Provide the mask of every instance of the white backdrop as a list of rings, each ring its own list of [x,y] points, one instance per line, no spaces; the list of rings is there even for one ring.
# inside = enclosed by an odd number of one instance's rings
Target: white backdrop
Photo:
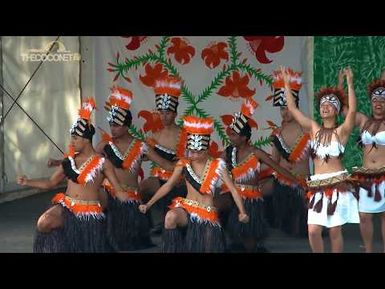
[[[58,42],[51,52],[52,57],[43,63],[32,79],[19,99],[18,102],[46,133],[62,150],[66,151],[69,140],[69,129],[75,117],[80,104],[79,75],[79,49],[78,37],[60,37]],[[60,152],[22,111],[16,104],[5,119],[4,129],[5,146],[4,150],[5,162],[5,172],[9,183],[14,183],[17,175],[22,173],[32,178],[40,178],[50,176],[53,171],[46,164],[49,157],[63,157]],[[3,67],[3,86],[15,99],[39,65],[42,56],[57,37],[2,37]],[[12,103],[11,98],[4,93],[4,112],[8,110]]]
[[[132,90],[134,94],[134,99],[131,110],[134,117],[134,123],[140,130],[145,122],[143,118],[136,118],[139,110],[147,110],[151,111],[154,107],[154,94],[152,88],[147,86],[141,81],[139,76],[146,76],[145,65],[150,65],[150,68],[154,68],[156,63],[162,63],[159,59],[142,62],[138,61],[137,69],[133,67],[114,80],[117,70],[117,63],[124,66],[124,62],[131,63],[137,56],[138,60],[150,54],[160,55],[157,46],[161,45],[162,37],[146,37],[142,41],[142,37],[95,37],[94,42],[95,53],[94,57],[95,73],[95,95],[98,106],[102,107],[112,85],[117,84]],[[231,63],[229,37],[201,37],[191,36],[187,37],[176,36],[169,39],[165,48],[163,56],[175,70],[179,72],[187,87],[195,97],[212,84],[213,80],[222,70],[225,63],[227,68]],[[271,75],[272,71],[278,69],[280,65],[285,65],[297,71],[302,71],[304,83],[300,93],[300,108],[309,115],[309,105],[308,90],[312,90],[312,84],[307,80],[312,80],[312,70],[312,37],[285,37],[281,49],[274,48],[274,40],[270,39],[271,43],[262,37],[253,42],[249,42],[243,37],[235,37],[235,45],[241,54],[238,58],[241,62],[246,58],[245,63],[267,75]],[[260,104],[253,117],[259,126],[258,130],[253,132],[253,140],[266,137],[271,133],[266,121],[269,120],[280,125],[279,108],[272,107],[272,101],[265,101],[266,97],[272,94],[270,88],[266,83],[261,83],[253,77],[249,77],[248,88],[255,91],[254,99]],[[220,115],[233,113],[239,111],[243,99],[220,96],[217,92],[225,83],[226,77],[223,77],[220,85],[213,89],[213,93],[203,102],[197,106],[221,122]],[[201,57],[204,49],[221,42],[227,45],[223,51],[228,54],[228,60],[220,58],[220,64],[214,68],[209,68],[205,63],[206,58]],[[108,131],[108,124],[105,119],[107,115],[103,109],[96,116],[96,123]],[[187,100],[181,97],[178,112],[181,116],[190,104]],[[218,132],[214,132],[213,139],[222,147]],[[178,49],[183,59],[178,61],[175,53]],[[183,43],[173,50],[168,50],[177,44]],[[270,146],[264,146],[263,150],[270,151]],[[239,70],[242,77],[246,75],[243,70]],[[128,77],[132,82],[125,80],[123,76]]]

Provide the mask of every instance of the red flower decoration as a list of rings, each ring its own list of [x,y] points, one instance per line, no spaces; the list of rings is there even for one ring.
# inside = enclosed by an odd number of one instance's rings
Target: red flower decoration
[[[208,152],[209,155],[214,158],[218,158],[222,156],[223,151],[218,151],[218,144],[214,141],[212,141],[209,147]]]
[[[122,36],[123,38],[127,38],[128,40],[128,44],[126,46],[127,49],[130,50],[134,50],[138,49],[143,41],[147,36]]]
[[[233,117],[233,115],[232,115],[226,114],[228,115],[222,115],[220,116],[223,123],[227,126],[228,126],[232,123]]]
[[[154,87],[155,83],[156,80],[160,78],[166,77],[168,75],[168,71],[164,69],[163,65],[159,63],[158,63],[153,67],[149,64],[145,64],[145,75],[140,75],[139,77],[142,83],[147,86],[150,87]]]
[[[245,36],[244,39],[248,41],[251,49],[253,53],[255,53],[256,58],[259,62],[265,64],[270,63],[273,61],[269,59],[268,59],[265,52],[274,53],[278,52],[282,50],[284,46],[284,36]]]
[[[227,77],[225,81],[225,85],[221,87],[217,93],[222,96],[227,97],[231,96],[237,98],[239,97],[246,98],[252,97],[255,93],[255,89],[253,90],[252,90],[247,86],[249,82],[249,76],[247,75],[241,77],[239,72],[238,71],[234,71],[231,77]]]
[[[185,40],[180,38],[172,38],[170,42],[174,45],[167,49],[167,53],[170,54],[174,54],[175,59],[178,63],[185,64],[189,63],[192,57],[194,57],[195,53],[195,49]]]
[[[143,126],[144,133],[149,131],[153,132],[153,133],[162,129],[163,128],[163,124],[162,123],[158,112],[152,112],[145,110],[143,110],[138,113],[138,117],[142,117],[145,119],[145,123]]]
[[[229,56],[227,51],[225,51],[225,48],[227,48],[227,44],[223,42],[218,42],[220,43],[215,43],[208,47],[204,49],[203,50],[201,54],[202,59],[205,61],[206,66],[210,68],[214,68],[218,66],[220,63],[221,59],[228,60]]]
[[[279,126],[277,125],[272,121],[268,120],[267,120],[266,121],[270,129],[275,129]]]

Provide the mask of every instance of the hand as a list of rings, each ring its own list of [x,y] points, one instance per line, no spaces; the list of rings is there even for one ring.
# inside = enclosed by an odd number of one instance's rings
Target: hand
[[[349,84],[351,84],[353,80],[353,73],[351,69],[351,67],[350,69],[349,67],[345,69],[345,73],[347,82]]]
[[[17,180],[17,184],[24,186],[28,185],[27,184],[28,179],[27,176],[23,175],[22,176],[18,176],[16,182]]]
[[[52,167],[60,165],[58,164],[58,160],[57,160],[50,158],[49,159],[47,163],[47,167]]]
[[[238,215],[238,220],[243,223],[248,223],[249,221],[249,216],[247,214],[241,213]]]
[[[147,212],[148,208],[147,204],[142,204],[140,205],[139,206],[139,211],[144,214]]]
[[[282,75],[285,85],[288,84],[289,84],[289,77],[286,71],[286,68],[284,66],[280,66],[280,70],[282,74]]]

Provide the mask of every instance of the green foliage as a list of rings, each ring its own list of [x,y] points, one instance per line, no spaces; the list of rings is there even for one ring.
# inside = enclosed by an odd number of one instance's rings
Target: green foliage
[[[354,86],[357,99],[357,111],[361,112],[369,116],[371,113],[371,108],[367,93],[367,87],[370,82],[380,77],[382,71],[385,67],[385,37],[374,36],[356,37],[319,36],[314,38],[314,91],[319,91],[320,88],[326,86],[337,86],[337,81],[338,71],[343,68],[349,66],[352,68],[354,77]],[[345,167],[349,170],[354,166],[362,166],[362,149],[356,145],[356,141],[359,135],[358,129],[354,129],[347,144],[343,161]],[[319,109],[315,102],[314,105],[314,118],[320,123]],[[339,123],[343,122],[340,117]],[[345,82],[345,92],[347,86]]]

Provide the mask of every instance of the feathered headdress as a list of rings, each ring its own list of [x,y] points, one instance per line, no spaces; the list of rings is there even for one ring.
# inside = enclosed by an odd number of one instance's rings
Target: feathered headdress
[[[321,88],[319,92],[316,95],[317,101],[318,99],[318,104],[321,105],[326,102],[327,102],[331,103],[336,109],[338,114],[339,113],[340,113],[342,107],[346,102],[346,97],[344,93],[343,89],[342,89],[335,87],[324,87],[326,88]]]
[[[115,123],[121,126],[126,125],[130,125],[132,118],[131,112],[129,110],[133,98],[133,94],[130,90],[120,87],[113,87],[112,92],[105,103],[105,108],[109,114],[107,120],[111,123]]]
[[[182,81],[178,78],[170,76],[166,76],[166,77],[156,80],[154,89],[155,95],[156,105],[156,109],[161,111],[163,110],[167,110],[175,112],[177,111],[178,99],[181,93]]]
[[[77,119],[73,124],[70,130],[70,133],[73,134],[77,135],[81,137],[86,138],[91,140],[93,135],[95,134],[95,130],[92,124],[91,123],[91,117],[92,113],[96,108],[96,104],[94,98],[91,97],[82,102],[81,107],[79,110]]]
[[[368,89],[368,94],[371,100],[373,97],[385,99],[385,80],[381,79],[377,79],[379,80],[374,80],[373,82],[369,84]]]
[[[284,94],[285,87],[283,77],[281,71],[274,71],[273,74],[273,85],[274,93],[273,102],[273,106],[287,106],[286,98]],[[301,74],[303,73],[296,72],[289,68],[288,67],[287,72],[289,78],[290,88],[293,95],[295,99],[296,104],[298,107],[299,97],[299,90],[301,89],[302,85],[302,81]]]
[[[187,148],[191,150],[207,150],[209,146],[210,140],[210,136],[213,131],[213,118],[201,118],[193,116],[184,116],[184,128],[187,133]]]

